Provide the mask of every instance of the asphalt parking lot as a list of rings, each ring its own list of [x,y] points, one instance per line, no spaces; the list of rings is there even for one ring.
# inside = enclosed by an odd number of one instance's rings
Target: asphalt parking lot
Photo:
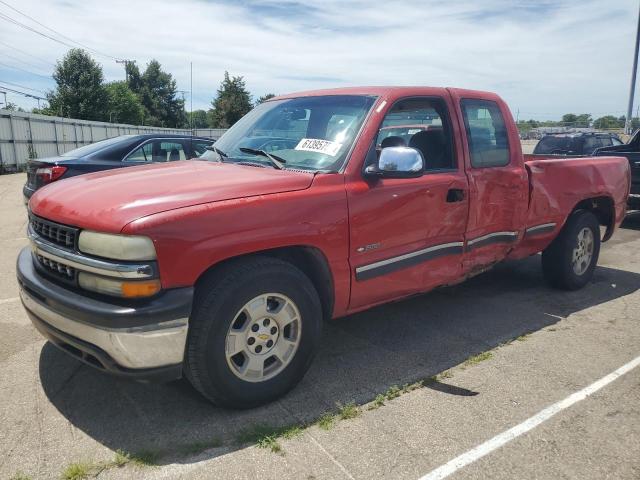
[[[640,353],[640,214],[632,214],[610,242],[604,243],[593,283],[578,292],[558,292],[543,284],[538,257],[502,265],[463,284],[345,318],[326,325],[322,350],[302,383],[284,399],[262,408],[245,411],[222,410],[207,403],[185,382],[156,385],[130,383],[101,374],[62,353],[42,339],[32,327],[19,302],[14,263],[19,250],[25,245],[26,216],[21,197],[24,174],[0,176],[0,238],[5,246],[0,261],[0,478],[51,479],[76,472],[92,478],[171,479],[212,478],[219,479],[401,479],[438,478],[443,465],[452,478],[514,478],[640,479],[640,368],[629,368],[613,377],[606,376],[637,359]],[[530,420],[543,418],[541,424],[505,438],[503,433]],[[541,411],[568,398],[574,399],[547,419],[540,417]],[[593,394],[581,400],[570,396],[586,388]],[[497,437],[508,440],[499,445],[485,443]],[[463,454],[468,462],[448,463]]]

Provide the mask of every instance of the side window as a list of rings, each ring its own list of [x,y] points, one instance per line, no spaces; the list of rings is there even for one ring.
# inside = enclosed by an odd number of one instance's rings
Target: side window
[[[504,119],[496,102],[484,100],[465,99],[461,103],[469,148],[471,161],[471,165],[476,168],[505,166],[509,164],[509,155],[508,136]]]
[[[142,146],[129,155],[124,161],[131,162],[152,162],[152,143],[147,143]]]
[[[213,144],[213,141],[207,141],[195,140],[191,142],[192,148],[194,152],[195,155],[198,156],[202,155],[207,150],[206,146],[207,147]]]
[[[162,162],[184,160],[186,159],[186,155],[182,143],[174,142],[163,141],[159,143],[159,148],[157,152],[154,152],[154,162]]]
[[[619,139],[616,137],[611,137],[612,145],[614,146],[618,146],[623,144],[623,142]]]
[[[608,136],[602,136],[604,137],[600,137],[601,143],[602,146],[605,147],[612,146],[612,138]]]
[[[584,138],[583,151],[578,153],[589,155],[597,148],[602,146],[600,139],[594,136],[589,136]]]
[[[453,145],[449,119],[446,105],[442,99],[431,97],[415,97],[397,101],[386,115],[378,133],[375,146],[378,152],[387,147],[400,146],[406,146],[414,148],[420,151],[425,161],[425,171],[455,169],[457,165],[453,152]]]

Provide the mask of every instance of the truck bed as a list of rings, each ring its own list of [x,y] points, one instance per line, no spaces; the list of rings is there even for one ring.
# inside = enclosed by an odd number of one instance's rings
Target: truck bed
[[[554,225],[547,235],[525,236],[524,240],[510,256],[514,258],[520,258],[544,249],[551,242],[566,220],[569,213],[585,198],[597,198],[599,202],[607,203],[613,206],[615,211],[615,218],[600,220],[608,229],[604,239],[608,239],[615,229],[622,221],[626,212],[626,200],[630,184],[630,168],[626,158],[610,156],[604,157],[577,157],[534,155],[525,154],[524,159],[529,178],[530,189],[529,202],[525,225],[525,232],[532,227],[543,225]]]

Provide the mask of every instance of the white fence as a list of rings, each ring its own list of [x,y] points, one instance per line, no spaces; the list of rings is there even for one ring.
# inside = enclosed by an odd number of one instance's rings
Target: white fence
[[[49,116],[4,110],[0,109],[0,173],[10,172],[20,170],[29,158],[42,158],[56,156],[78,147],[104,139],[126,134],[165,133],[189,134],[190,130],[153,127],[90,121]],[[217,139],[224,133],[225,129],[196,129],[194,135]]]

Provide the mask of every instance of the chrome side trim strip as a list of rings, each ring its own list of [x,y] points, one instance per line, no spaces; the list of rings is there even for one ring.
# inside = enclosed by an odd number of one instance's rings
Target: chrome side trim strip
[[[137,263],[117,263],[100,260],[85,256],[61,249],[44,241],[29,227],[27,234],[32,246],[32,250],[37,254],[76,269],[109,277],[137,279],[156,278],[156,270],[154,264],[150,263],[139,264]]]
[[[543,224],[527,228],[525,234],[526,236],[530,236],[553,232],[552,231],[556,228],[556,223],[552,222]]]
[[[108,353],[118,365],[126,368],[143,369],[182,363],[188,330],[188,318],[183,318],[138,328],[118,329],[105,329],[72,320],[54,311],[31,296],[22,288],[19,294],[26,309],[41,320],[55,328],[74,337],[96,346]]]
[[[356,268],[356,280],[365,280],[401,269],[410,267],[431,259],[446,255],[459,254],[463,253],[463,242],[453,242],[442,244],[429,247],[419,250],[366,265]]]
[[[499,232],[495,232],[484,235],[467,241],[467,245],[470,246],[474,245],[485,240],[496,238],[496,237],[517,238],[517,232],[507,231],[501,231]]]

